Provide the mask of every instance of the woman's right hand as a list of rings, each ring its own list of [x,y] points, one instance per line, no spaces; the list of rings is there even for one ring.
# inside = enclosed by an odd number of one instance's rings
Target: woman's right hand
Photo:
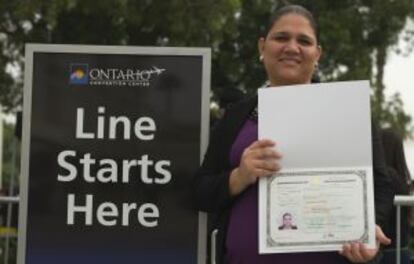
[[[239,167],[236,168],[231,172],[229,181],[230,194],[234,196],[240,193],[250,185],[256,182],[259,177],[268,176],[279,171],[281,169],[279,161],[282,157],[282,155],[274,149],[276,145],[272,140],[264,139],[253,142],[250,146],[246,148],[242,154]]]

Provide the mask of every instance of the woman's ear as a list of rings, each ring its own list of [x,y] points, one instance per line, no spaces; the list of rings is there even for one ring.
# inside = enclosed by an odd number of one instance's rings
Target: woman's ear
[[[322,55],[322,46],[320,45],[317,46],[318,52],[319,53],[317,59],[317,61],[318,63]]]
[[[260,61],[264,60],[263,59],[263,56],[265,45],[264,46],[265,42],[265,39],[262,37],[260,37],[258,41],[258,48]]]

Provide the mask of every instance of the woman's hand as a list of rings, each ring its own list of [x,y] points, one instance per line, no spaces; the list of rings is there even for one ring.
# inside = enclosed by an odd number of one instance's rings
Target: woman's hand
[[[283,156],[274,149],[276,144],[270,140],[264,139],[253,142],[250,146],[246,148],[242,154],[239,167],[236,168],[231,172],[229,185],[231,195],[236,195],[240,193],[250,185],[256,182],[259,177],[267,176],[273,174],[281,169],[280,165],[277,161]]]
[[[376,248],[372,249],[368,249],[364,244],[360,243],[345,244],[340,252],[340,254],[344,256],[354,263],[362,263],[367,262],[373,259],[376,255],[378,253],[380,244],[389,245],[392,241],[387,237],[386,237],[381,228],[377,225],[375,230],[376,240]]]

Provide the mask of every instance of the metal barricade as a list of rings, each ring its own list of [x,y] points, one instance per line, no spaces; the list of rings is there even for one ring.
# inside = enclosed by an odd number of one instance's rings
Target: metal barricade
[[[414,206],[414,196],[412,195],[396,195],[394,198],[394,206],[395,204],[397,210],[396,219],[396,263],[399,264],[401,263],[401,206]]]
[[[6,196],[0,196],[0,204],[7,204],[6,223],[6,235],[0,239],[5,239],[5,246],[4,251],[2,257],[4,257],[3,264],[9,264],[10,246],[10,238],[17,239],[17,234],[10,233],[10,229],[12,225],[12,208],[13,204],[19,204],[20,200],[17,193],[15,193],[15,187],[16,179],[19,173],[19,168],[16,163],[17,157],[18,139],[15,137],[13,137],[11,143],[12,147],[11,168],[11,176],[8,188],[9,190]]]
[[[17,204],[20,202],[20,198],[17,196],[0,196],[0,203],[4,203],[8,204],[7,211],[7,222],[6,226],[8,230],[11,226],[11,216],[12,218],[11,210],[12,204]],[[10,237],[17,238],[17,236],[12,236],[11,234],[7,234],[4,238],[5,238],[5,242],[4,259],[4,264],[7,264],[9,259],[10,243]]]

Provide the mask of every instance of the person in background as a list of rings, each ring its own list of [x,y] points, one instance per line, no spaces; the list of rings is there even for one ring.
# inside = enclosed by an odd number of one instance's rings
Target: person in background
[[[193,187],[196,209],[210,213],[214,229],[218,229],[216,248],[216,263],[243,264],[259,263],[264,264],[291,264],[314,263],[322,264],[363,263],[376,261],[379,248],[369,249],[359,243],[345,244],[340,252],[295,253],[279,254],[258,254],[258,179],[278,172],[281,168],[279,162],[283,154],[278,151],[276,142],[269,140],[258,140],[257,107],[257,96],[244,100],[228,108],[212,133],[207,151],[201,166],[195,174]],[[302,6],[288,5],[276,11],[272,17],[265,33],[258,40],[259,57],[267,74],[269,86],[273,87],[311,83],[312,77],[322,53],[322,49],[319,43],[318,28],[312,14]],[[386,169],[381,140],[375,127],[372,136],[374,180],[376,211],[376,237],[378,245],[391,243],[389,239],[383,234],[382,230],[392,207],[393,194],[389,188],[390,182]]]
[[[411,177],[406,163],[402,139],[400,135],[399,135],[391,129],[381,129],[381,135],[384,149],[385,159],[387,165],[388,173],[393,181],[391,186],[396,195],[410,195],[410,190]],[[410,225],[410,207],[401,207],[401,235],[400,239],[401,243],[401,264],[411,264],[411,257],[409,247]],[[396,246],[397,242],[396,231],[396,209],[394,208],[388,219],[389,223],[387,228],[383,231],[392,241],[392,243],[384,248],[383,253],[383,258],[380,263],[383,264],[391,264],[396,263]]]

